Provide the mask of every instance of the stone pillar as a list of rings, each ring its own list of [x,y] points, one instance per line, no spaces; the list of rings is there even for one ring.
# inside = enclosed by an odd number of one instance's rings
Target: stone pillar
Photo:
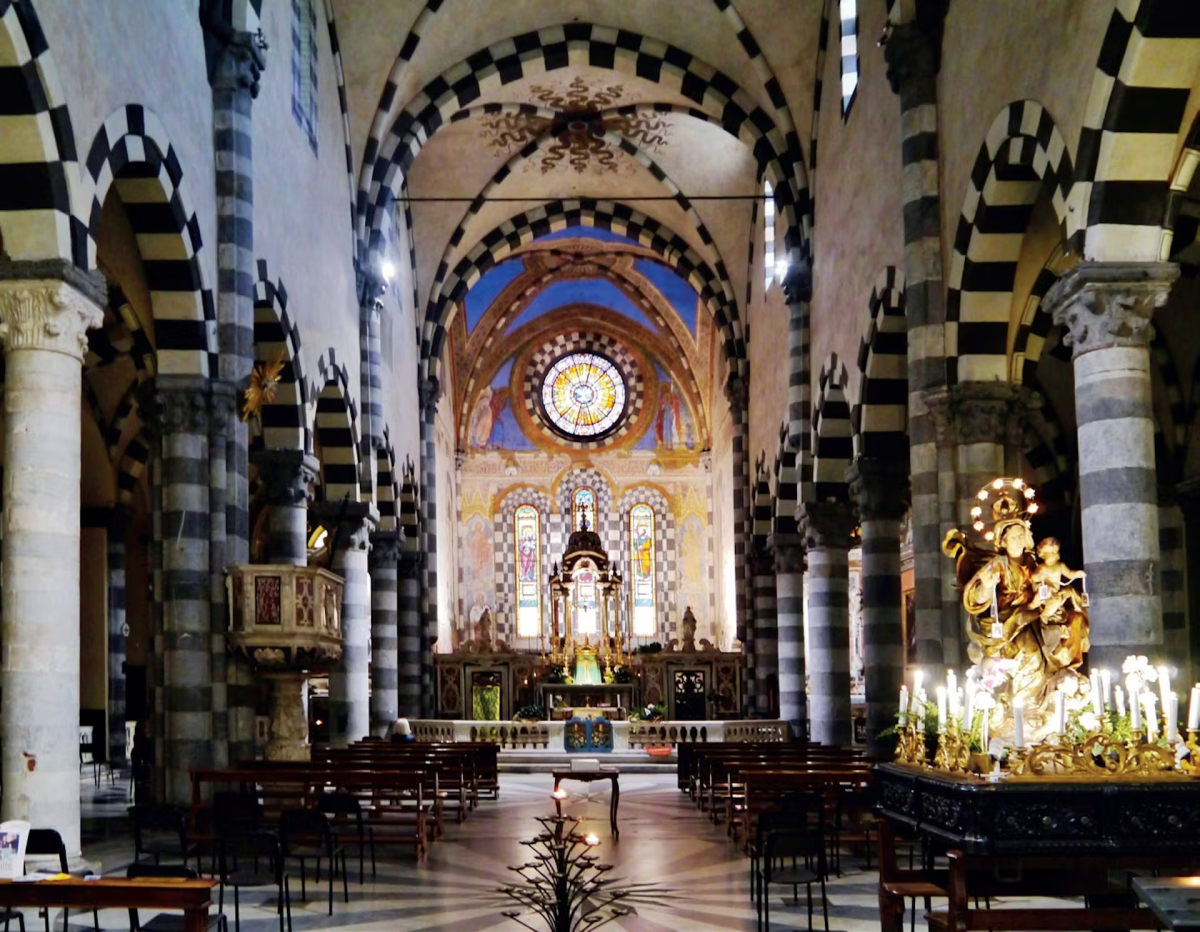
[[[332,570],[344,577],[342,623],[344,643],[342,661],[329,673],[329,691],[331,744],[335,747],[346,747],[370,734],[369,715],[369,674],[371,618],[371,580],[368,569],[368,554],[371,534],[378,522],[378,514],[370,503],[319,503],[317,513],[329,531],[333,553]]]
[[[732,425],[732,478],[736,621],[738,637],[745,643],[752,613],[748,609],[747,601],[748,575],[747,550],[752,534],[752,512],[750,506],[750,467],[748,429],[749,387],[746,378],[731,373],[725,387],[725,393],[730,406]]]
[[[383,421],[380,331],[381,296],[386,292],[386,282],[372,270],[360,270],[355,274],[360,313],[360,442],[365,450],[377,450],[383,447]]]
[[[789,541],[774,535],[769,543],[775,560],[779,685],[779,717],[789,723],[793,737],[801,741],[807,737],[808,704],[806,690],[806,674],[803,617],[803,589],[804,553],[799,537]]]
[[[437,576],[437,491],[436,416],[442,388],[435,377],[424,379],[419,387],[420,423],[421,514],[420,519],[423,559],[421,642],[420,647],[422,715],[433,718],[437,711],[435,688],[436,679],[433,652],[438,633]]]
[[[848,468],[847,477],[851,494],[858,504],[861,532],[864,640],[864,662],[867,750],[872,757],[885,757],[894,746],[894,740],[879,738],[879,733],[896,724],[899,691],[904,675],[904,633],[903,629],[900,542],[900,522],[907,509],[907,464],[861,456]]]
[[[266,486],[266,506],[268,510],[268,531],[267,560],[273,564],[307,566],[308,506],[312,498],[312,486],[317,482],[320,464],[314,455],[295,450],[264,450],[253,453],[253,459]]]
[[[953,475],[953,467],[939,451],[935,430],[925,398],[927,393],[943,389],[947,385],[945,330],[946,313],[943,280],[938,150],[937,76],[940,64],[941,22],[939,17],[930,22],[915,21],[890,25],[884,50],[890,87],[900,97],[901,117],[900,149],[904,179],[903,229],[907,334],[908,424],[913,517],[916,649],[918,663],[937,666],[943,662],[944,558],[940,548],[943,534],[939,503],[946,498],[939,489],[940,477]]]
[[[854,525],[854,507],[845,503],[809,502],[797,514],[809,562],[809,712],[812,740],[828,745],[849,745],[853,737],[850,712],[850,548]]]
[[[95,281],[60,263],[4,263],[0,268],[0,330],[5,362],[2,540],[2,635],[0,726],[4,737],[0,761],[4,790],[0,811],[3,819],[21,819],[60,831],[70,856],[81,852],[78,747],[80,639],[79,588],[81,440],[80,386],[82,357],[87,345],[85,330],[101,325],[103,296]]]
[[[213,700],[210,605],[211,601],[209,431],[210,422],[208,382],[204,377],[160,375],[140,388],[138,412],[159,437],[159,482],[161,488],[156,531],[160,556],[161,627],[157,633],[156,656],[162,659],[156,674],[161,680],[156,716],[161,723],[155,742],[161,760],[158,781],[166,803],[186,805],[191,799],[190,770],[213,765]]]
[[[210,397],[208,478],[209,602],[210,631],[209,635],[212,730],[211,749],[212,767],[223,768],[241,760],[254,759],[254,744],[231,747],[231,735],[247,716],[242,710],[249,705],[249,737],[253,736],[253,693],[248,669],[243,677],[238,676],[238,662],[229,657],[226,640],[229,624],[225,570],[230,549],[227,545],[227,496],[229,476],[226,452],[230,437],[231,422],[236,419],[238,392],[231,384],[217,380],[209,383]]]
[[[849,553],[855,523],[854,510],[848,503],[805,503],[798,514],[801,533],[805,541],[809,573],[808,618],[811,739],[830,745],[850,745],[852,738],[850,686]]]
[[[1056,282],[1042,302],[1052,312],[1055,323],[1065,326],[1064,343],[1073,350],[1084,559],[1090,598],[1091,665],[1118,669],[1127,654],[1161,655],[1163,640],[1159,530],[1149,346],[1153,311],[1164,304],[1180,269],[1172,263],[1081,263]]]
[[[970,509],[980,488],[997,477],[1020,474],[1023,454],[1023,438],[1029,404],[1027,389],[1002,382],[965,382],[947,389],[923,394],[923,403],[934,425],[938,456],[938,565],[941,582],[941,618],[942,662],[951,667],[965,662],[966,627],[970,623],[961,602],[954,562],[941,553],[940,544],[948,531],[970,526]],[[925,662],[919,650],[918,659]]]
[[[371,548],[368,560],[371,590],[371,668],[370,733],[382,738],[398,716],[398,617],[397,579],[402,537],[401,532],[377,532],[371,536]]]
[[[108,757],[111,767],[122,767],[126,762],[125,731],[126,709],[126,681],[125,677],[126,639],[129,632],[126,615],[126,536],[129,517],[121,506],[114,510],[107,534],[108,602]]]
[[[1193,681],[1191,675],[1191,648],[1187,623],[1188,607],[1187,568],[1184,513],[1174,485],[1160,482],[1158,487],[1159,495],[1159,537],[1161,568],[1162,611],[1164,644],[1164,658],[1178,670],[1176,678],[1185,683]]]
[[[421,716],[422,689],[421,674],[421,629],[420,596],[421,554],[406,549],[400,556],[398,572],[399,581],[397,628],[398,680],[397,687],[398,717],[417,718]]]
[[[755,675],[756,682],[755,709],[759,717],[768,718],[778,714],[779,687],[779,641],[777,607],[777,589],[773,554],[764,546],[756,547],[751,562],[753,573],[753,612]]]

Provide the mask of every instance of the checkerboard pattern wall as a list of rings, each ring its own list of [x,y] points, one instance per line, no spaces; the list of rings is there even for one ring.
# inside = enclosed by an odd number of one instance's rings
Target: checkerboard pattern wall
[[[357,410],[350,393],[346,367],[337,364],[335,350],[331,347],[328,352],[329,362],[323,354],[318,361],[318,371],[322,386],[316,400],[315,431],[321,443],[324,500],[329,501],[340,501],[348,496],[351,502],[359,501]]]
[[[844,476],[852,458],[853,446],[850,410],[845,394],[849,374],[834,352],[823,367],[819,383],[820,397],[815,411],[813,447],[815,452],[813,468],[815,502],[848,501],[848,486]]]
[[[907,431],[907,326],[904,314],[903,275],[893,266],[887,266],[874,286],[868,306],[868,317],[858,354],[859,384],[858,399],[852,411],[855,456],[907,459],[909,454]]]

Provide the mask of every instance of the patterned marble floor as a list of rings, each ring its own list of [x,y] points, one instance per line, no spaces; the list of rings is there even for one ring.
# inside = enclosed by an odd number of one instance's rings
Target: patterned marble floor
[[[298,878],[293,878],[293,925],[296,930],[376,930],[392,932],[483,932],[513,932],[521,927],[500,914],[511,906],[494,891],[513,877],[505,866],[526,859],[519,840],[533,836],[538,827],[534,817],[553,812],[551,776],[504,774],[499,801],[486,801],[463,825],[450,825],[422,863],[414,863],[410,855],[378,862],[378,875],[360,886],[352,866],[349,905],[337,899],[332,918],[310,882],[308,904],[299,901]],[[600,835],[602,858],[616,865],[612,876],[658,884],[672,894],[662,905],[646,906],[606,928],[637,932],[708,932],[755,929],[755,913],[748,897],[748,863],[722,829],[715,828],[676,790],[673,776],[627,774],[621,778],[620,840],[613,842],[608,827],[608,784],[565,784],[572,797],[565,810],[588,820],[585,828]],[[85,856],[106,873],[123,874],[133,852],[123,817],[126,789],[121,785],[95,792],[89,779],[85,784]],[[830,929],[836,932],[865,932],[878,928],[875,873],[861,870],[856,859],[843,858],[843,876],[829,882]],[[273,898],[247,894],[242,911],[243,932],[269,932],[278,928]],[[802,897],[800,908],[785,905],[781,889],[773,899],[772,928],[808,928]],[[123,913],[100,913],[103,929],[125,929],[129,925]],[[87,929],[82,916],[71,915],[71,930]],[[813,925],[821,929],[818,901]]]

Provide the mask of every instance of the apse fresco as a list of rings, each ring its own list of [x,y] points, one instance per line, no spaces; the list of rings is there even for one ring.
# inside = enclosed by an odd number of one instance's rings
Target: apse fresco
[[[505,331],[512,333],[541,316],[563,307],[580,304],[595,305],[618,313],[651,331],[655,331],[659,328],[639,309],[621,289],[605,279],[587,278],[556,281],[547,286],[509,322]]]
[[[634,263],[634,269],[649,280],[671,305],[692,334],[696,333],[698,296],[692,286],[666,265],[649,259],[637,259]]]

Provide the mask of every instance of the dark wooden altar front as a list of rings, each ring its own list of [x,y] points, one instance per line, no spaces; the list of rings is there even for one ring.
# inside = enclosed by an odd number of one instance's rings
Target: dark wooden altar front
[[[971,855],[1082,855],[1179,856],[1200,858],[1200,780],[1094,779],[1039,781],[1016,779],[988,782],[972,777],[932,772],[903,764],[887,763],[878,766],[879,814]]]

